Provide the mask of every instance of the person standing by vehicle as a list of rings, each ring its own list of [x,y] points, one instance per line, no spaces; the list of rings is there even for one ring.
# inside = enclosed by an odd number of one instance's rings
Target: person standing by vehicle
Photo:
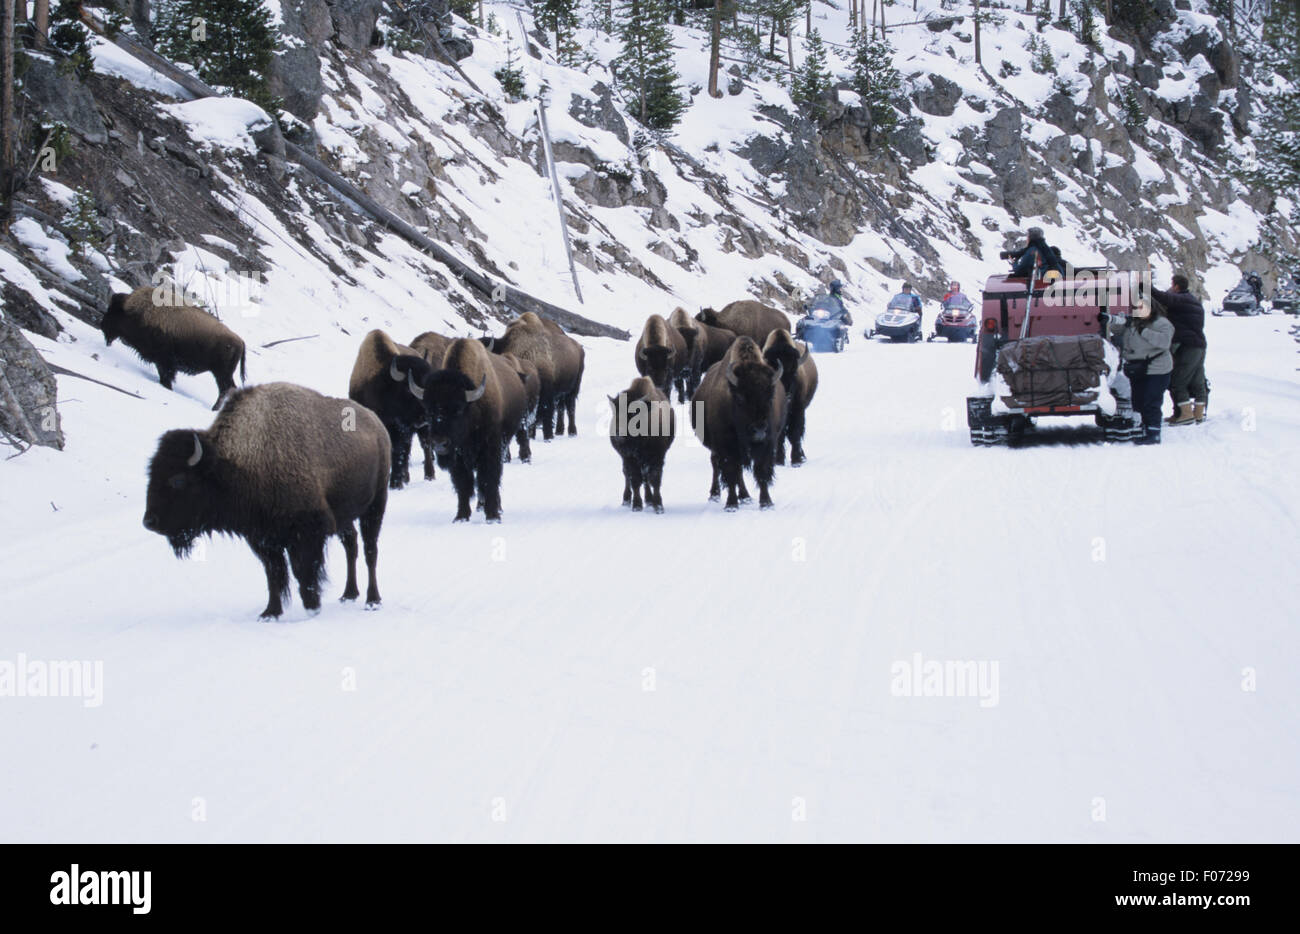
[[[1133,315],[1127,325],[1119,328],[1118,341],[1122,355],[1124,371],[1130,381],[1133,410],[1141,415],[1144,432],[1135,444],[1159,444],[1161,440],[1162,399],[1169,385],[1174,360],[1170,352],[1175,327],[1165,316],[1158,300],[1145,305],[1135,305]]]
[[[1205,362],[1207,346],[1204,330],[1205,313],[1201,300],[1190,292],[1188,277],[1176,273],[1172,278],[1169,292],[1152,288],[1152,295],[1164,306],[1167,317],[1173,327],[1172,355],[1173,365],[1169,388],[1177,411],[1167,422],[1173,426],[1204,422],[1208,396],[1208,389],[1205,374]]]

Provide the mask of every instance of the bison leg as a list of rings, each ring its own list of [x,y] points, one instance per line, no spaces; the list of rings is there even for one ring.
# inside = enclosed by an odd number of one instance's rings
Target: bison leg
[[[486,521],[492,523],[501,521],[502,515],[500,488],[502,473],[502,464],[500,459],[492,456],[490,444],[477,468],[478,488],[483,502]]]
[[[739,498],[741,502],[749,502],[752,498],[745,484],[743,470],[738,467],[736,473]]]
[[[647,491],[647,498],[655,513],[660,514],[664,511],[660,488],[662,479],[662,460],[649,465],[646,473]]]
[[[366,601],[367,607],[377,607],[381,601],[377,583],[377,542],[379,531],[382,525],[386,504],[386,490],[380,489],[379,496],[366,513],[361,517],[360,526],[368,574],[368,587]]]
[[[565,403],[567,410],[569,419],[568,432],[568,436],[576,436],[577,432],[576,423],[576,403],[577,395],[576,391],[568,396]]]
[[[232,392],[236,387],[234,379],[234,366],[232,365],[230,372],[224,376],[216,372],[213,374],[217,384],[218,394],[217,398],[212,410],[217,411],[221,406],[228,393]]]
[[[743,491],[743,476],[739,463],[725,458],[721,463],[722,478],[728,488],[728,495],[725,505],[725,511],[735,511],[739,508],[740,500],[737,494],[738,485]]]
[[[435,479],[435,456],[429,434],[429,429],[427,425],[417,430],[417,434],[422,449],[424,461],[424,477],[427,482]]]
[[[473,466],[458,455],[452,462],[450,469],[453,484],[458,497],[458,509],[453,521],[468,521],[472,515],[470,501],[474,491],[475,482]]]
[[[709,501],[717,501],[720,497],[720,457],[716,454],[711,455],[712,467],[712,478],[709,493]]]
[[[531,453],[529,431],[522,427],[516,432],[516,440],[519,451],[519,458],[521,463],[530,463],[531,459]]]
[[[300,596],[305,609],[314,613],[319,611],[321,604],[321,587],[324,576],[324,560],[325,538],[312,532],[305,532],[300,535],[289,550],[289,560],[294,575],[298,582]]]
[[[773,507],[773,503],[769,494],[769,486],[774,480],[774,471],[771,457],[764,457],[755,461],[752,469],[760,490],[760,508],[765,509]]]
[[[555,436],[563,436],[565,433],[565,420],[567,400],[563,395],[557,395],[554,402],[555,418]]]
[[[643,481],[643,471],[636,459],[629,457],[624,460],[625,490],[630,489],[631,493],[631,510],[636,511],[643,511],[643,502],[641,494],[641,488]],[[645,497],[649,500],[650,494],[648,486]],[[625,504],[627,500],[627,495],[625,491]]]
[[[278,618],[283,613],[283,601],[289,594],[289,575],[283,547],[277,544],[263,542],[249,545],[263,565],[267,580],[268,592],[268,603],[260,618],[265,620]]]
[[[390,437],[392,458],[389,485],[389,489],[401,489],[409,480],[409,468],[410,452],[412,444],[412,430],[402,425],[389,423],[386,427]]]
[[[543,440],[548,442],[552,440],[554,436],[553,426],[555,419],[555,400],[553,396],[544,398],[539,401],[538,415],[543,435]]]
[[[354,522],[350,520],[339,529],[339,535],[344,547],[347,566],[347,579],[344,591],[341,597],[341,602],[355,600],[359,595],[356,572],[358,551],[356,527]]]
[[[790,442],[790,465],[796,467],[804,463],[805,457],[802,445],[802,441],[805,431],[805,414],[802,407],[792,407],[790,413],[786,436]]]
[[[160,383],[163,388],[171,391],[177,373],[176,369],[165,364],[156,364]]]

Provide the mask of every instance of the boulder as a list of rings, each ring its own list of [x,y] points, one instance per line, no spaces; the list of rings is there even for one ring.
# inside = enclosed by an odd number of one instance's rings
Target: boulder
[[[1217,101],[1213,101],[1202,94],[1197,94],[1192,99],[1184,129],[1188,136],[1207,150],[1217,149],[1224,141],[1223,113],[1216,108]]]
[[[921,81],[913,91],[911,97],[917,108],[927,114],[937,116],[951,116],[962,96],[961,86],[939,75],[930,74],[927,81]]]
[[[334,28],[334,38],[342,45],[353,50],[364,51],[372,46],[375,35],[377,21],[383,6],[382,0],[334,0],[328,5]]]
[[[1150,62],[1143,62],[1137,64],[1134,69],[1134,76],[1140,85],[1149,90],[1153,90],[1159,86],[1162,75],[1160,67]]]
[[[62,450],[64,443],[57,403],[57,382],[43,359],[18,327],[6,319],[0,318],[0,428],[5,434],[26,444],[35,444]]]
[[[596,96],[596,101],[577,94],[572,94],[569,107],[569,115],[585,126],[605,130],[614,134],[622,144],[629,145],[630,137],[626,122],[616,108],[610,88],[603,83],[597,82],[592,89]]]
[[[94,97],[88,87],[74,77],[61,75],[50,60],[34,55],[28,55],[29,66],[22,79],[22,91],[45,122],[61,122],[87,142],[96,145],[108,143],[107,129],[95,103]]]

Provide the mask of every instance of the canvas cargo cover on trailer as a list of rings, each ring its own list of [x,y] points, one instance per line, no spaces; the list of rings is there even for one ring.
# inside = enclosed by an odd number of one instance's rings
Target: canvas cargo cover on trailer
[[[998,350],[996,368],[1010,394],[1000,397],[1009,408],[1085,405],[1097,403],[1104,381],[1110,374],[1103,338],[1098,333],[1073,336],[1051,336],[1031,337],[1008,343]]]

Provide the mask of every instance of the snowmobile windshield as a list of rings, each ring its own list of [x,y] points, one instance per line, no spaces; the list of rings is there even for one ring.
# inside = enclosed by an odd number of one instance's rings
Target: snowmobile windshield
[[[828,320],[842,316],[844,309],[840,301],[833,296],[822,294],[814,298],[809,308],[809,316],[817,320]]]
[[[908,293],[899,293],[892,298],[887,306],[888,310],[895,311],[911,312],[915,310],[914,308],[916,299],[915,295]]]
[[[969,311],[973,306],[973,302],[962,293],[949,296],[943,303],[943,310],[950,312],[963,313]]]

